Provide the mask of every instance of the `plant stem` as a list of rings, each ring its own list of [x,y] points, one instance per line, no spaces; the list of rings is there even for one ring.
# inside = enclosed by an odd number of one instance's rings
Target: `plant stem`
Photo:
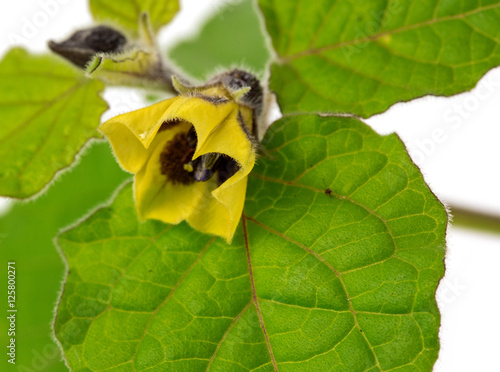
[[[458,226],[466,228],[484,231],[495,234],[500,235],[500,215],[496,215],[483,212],[453,205],[450,206],[453,217],[452,221],[454,226]]]

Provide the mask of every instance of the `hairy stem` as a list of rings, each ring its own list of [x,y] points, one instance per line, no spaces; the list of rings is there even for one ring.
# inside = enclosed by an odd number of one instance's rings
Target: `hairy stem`
[[[453,225],[471,229],[479,230],[488,232],[500,235],[500,215],[491,214],[476,210],[473,210],[458,206],[452,204],[450,207],[453,218]]]

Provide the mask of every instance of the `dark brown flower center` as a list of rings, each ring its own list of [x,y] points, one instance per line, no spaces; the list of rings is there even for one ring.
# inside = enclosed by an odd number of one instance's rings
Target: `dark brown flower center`
[[[167,142],[164,149],[160,155],[161,173],[166,176],[168,180],[175,184],[179,184],[188,185],[194,182],[204,182],[210,180],[215,174],[219,186],[236,173],[240,168],[237,162],[229,156],[218,153],[211,153],[203,155],[192,161],[192,157],[195,151],[197,143],[196,133],[193,127],[186,133],[177,133],[174,138]]]
[[[194,154],[195,148],[190,146],[186,133],[177,133],[173,139],[167,142],[164,149],[160,155],[161,173],[166,176],[172,183],[177,184],[189,185],[195,181],[193,173],[186,170],[184,166],[192,160],[192,155]]]

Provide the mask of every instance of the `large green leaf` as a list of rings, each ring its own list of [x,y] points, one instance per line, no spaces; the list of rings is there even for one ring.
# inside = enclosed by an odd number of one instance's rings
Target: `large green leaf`
[[[16,302],[19,318],[16,325],[17,351],[16,365],[9,369],[5,361],[1,370],[25,372],[43,371],[50,372],[60,372],[68,370],[62,361],[59,349],[53,341],[51,325],[54,315],[54,306],[61,288],[61,279],[64,274],[64,265],[54,245],[54,237],[62,227],[66,227],[80,218],[91,208],[108,199],[112,193],[129,175],[120,169],[112,155],[108,144],[103,141],[94,144],[82,154],[80,161],[71,171],[63,174],[53,186],[42,196],[28,203],[14,203],[10,212],[0,218],[0,264],[6,269],[8,261],[15,261],[17,269],[17,293]],[[8,322],[5,316],[0,318],[0,329],[8,330]],[[8,345],[6,332],[2,332],[1,339],[3,345]],[[4,314],[7,302],[2,307]]]
[[[58,241],[70,267],[58,311],[55,332],[73,371],[274,371],[385,371],[401,367],[400,371],[431,371],[439,350],[438,331],[440,319],[434,296],[438,282],[442,276],[447,217],[443,207],[427,187],[419,171],[407,156],[404,146],[396,135],[381,137],[356,119],[337,117],[324,118],[312,115],[286,118],[273,124],[264,141],[267,153],[250,177],[245,212],[232,244],[194,231],[185,224],[173,226],[150,220],[144,223],[138,221],[130,186],[125,187],[110,206],[99,210],[88,219],[60,236]]]
[[[235,3],[230,3],[218,13],[213,16],[202,28],[197,36],[192,39],[181,42],[169,51],[169,58],[194,78],[204,79],[218,69],[236,67],[250,69],[262,75],[270,55],[265,42],[265,37],[253,4],[252,0],[245,0]]]
[[[100,96],[103,86],[98,80],[90,80],[84,77],[82,72],[70,66],[55,56],[33,56],[21,49],[12,49],[0,63],[0,119],[0,195],[18,198],[30,197],[40,191],[54,176],[56,172],[70,165],[81,148],[91,137],[100,137],[96,129],[99,124],[101,114],[106,110],[107,106]]]
[[[478,1],[474,0],[454,1],[427,0],[423,1],[341,0],[320,0],[312,2],[281,0],[259,0],[273,44],[278,56],[271,68],[271,89],[276,92],[283,112],[316,112],[320,111],[352,113],[367,117],[384,111],[391,105],[399,101],[405,101],[427,94],[443,95],[447,96],[471,89],[485,72],[500,64],[500,4],[498,0]]]
[[[179,0],[124,0],[120,1],[98,0],[90,0],[90,9],[95,19],[99,21],[111,21],[115,22],[129,30],[134,32],[138,32],[139,19],[142,13],[148,13],[152,27],[156,31],[163,26],[169,23],[179,10]]]

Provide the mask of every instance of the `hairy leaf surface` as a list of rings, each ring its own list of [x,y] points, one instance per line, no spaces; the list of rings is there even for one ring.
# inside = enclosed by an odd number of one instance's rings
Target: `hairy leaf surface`
[[[81,72],[54,56],[34,56],[21,49],[12,49],[0,63],[0,116],[2,120],[0,127],[0,195],[18,198],[27,198],[39,192],[54,176],[56,172],[72,164],[76,155],[89,139],[100,137],[96,129],[100,122],[100,117],[108,105],[99,97],[104,85],[100,81],[86,79]]]
[[[314,2],[279,0],[258,0],[266,20],[266,25],[279,58],[271,66],[271,89],[276,92],[283,112],[336,112],[351,113],[366,117],[382,112],[396,102],[405,101],[428,94],[448,96],[471,89],[488,70],[500,64],[500,3],[496,0],[483,1],[467,0],[459,2],[431,0],[420,1],[320,0]]]
[[[70,268],[58,311],[56,333],[69,364],[74,371],[339,371],[387,371],[392,369],[431,371],[439,350],[438,333],[440,319],[434,296],[438,282],[442,276],[447,215],[443,207],[430,191],[396,135],[381,137],[355,118],[309,116],[286,117],[271,127],[264,141],[266,154],[250,177],[245,212],[232,244],[195,231],[185,224],[170,226],[156,221],[138,222],[130,185],[120,191],[110,206],[99,210],[84,222],[61,235],[58,240]]]

